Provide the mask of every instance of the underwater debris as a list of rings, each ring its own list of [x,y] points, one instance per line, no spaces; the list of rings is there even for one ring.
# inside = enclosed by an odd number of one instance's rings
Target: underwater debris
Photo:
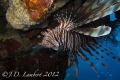
[[[6,14],[6,18],[7,20],[14,29],[21,29],[28,30],[31,25],[39,24],[39,23],[44,21],[50,14],[61,7],[65,5],[66,2],[68,2],[68,0],[61,0],[63,1],[57,0],[9,0],[9,7]],[[61,2],[65,3],[61,5],[62,4],[57,4]],[[39,27],[40,29],[40,26]]]
[[[72,66],[76,66],[78,65],[77,56],[76,58],[77,54],[82,60],[87,61],[87,62],[97,73],[97,70],[93,62],[90,62],[89,58],[85,53],[89,54],[92,57],[101,63],[101,65],[107,68],[109,67],[100,60],[100,59],[95,56],[92,52],[94,52],[99,55],[102,59],[106,59],[105,58],[103,55],[102,56],[98,50],[101,49],[100,51],[105,53],[107,55],[111,55],[112,58],[117,60],[120,61],[120,58],[114,55],[109,48],[109,47],[103,45],[98,41],[100,36],[105,37],[105,35],[109,35],[111,31],[112,27],[108,24],[106,25],[104,18],[103,21],[100,21],[98,19],[102,18],[120,9],[120,0],[106,0],[102,1],[96,0],[86,0],[86,2],[82,3],[82,0],[77,0],[77,2],[73,1],[72,1],[65,6],[65,7],[58,11],[54,14],[54,17],[59,23],[60,24],[52,29],[50,29],[43,34],[44,36],[40,46],[42,46],[46,48],[51,48],[58,51],[62,50],[66,50],[69,51],[68,54],[69,57],[68,60],[71,65]],[[95,21],[96,20],[97,20],[99,21]],[[93,25],[88,25],[91,24]]]

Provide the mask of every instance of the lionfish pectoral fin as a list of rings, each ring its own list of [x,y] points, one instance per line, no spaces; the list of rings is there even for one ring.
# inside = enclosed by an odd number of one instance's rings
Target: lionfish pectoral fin
[[[113,53],[111,48],[103,44],[99,43],[98,42],[97,46],[95,42],[93,42],[89,44],[93,45],[96,49],[99,48],[99,51],[106,54],[107,55],[116,60],[119,62],[120,62],[120,58]]]
[[[76,28],[73,30],[84,35],[87,35],[93,37],[98,37],[102,36],[107,35],[111,32],[111,27],[103,25],[104,26],[99,26],[96,28]]]
[[[80,50],[77,50],[78,55],[82,60],[87,61],[90,59]]]
[[[89,63],[89,64],[96,73],[98,73],[98,71],[95,66],[94,63],[90,62],[92,63]]]
[[[102,64],[102,66],[103,66],[108,69],[109,67],[105,64],[97,57],[89,50],[91,49],[87,47],[82,49],[89,54],[91,56]]]
[[[89,23],[101,18],[106,16],[116,11],[120,10],[120,6],[119,8],[120,4],[120,0],[93,0],[95,1],[91,0],[87,0],[85,3],[85,5],[84,3],[82,8],[84,9],[80,11],[83,13],[85,13],[81,15],[83,16],[75,21],[78,22],[80,27],[81,25]],[[89,5],[90,3],[90,7]]]
[[[76,76],[80,75],[79,74],[79,70],[78,65],[77,65],[74,72],[75,72]]]
[[[78,55],[82,60],[86,61],[95,72],[98,73],[98,72],[93,62],[90,62],[89,58],[84,54],[85,53],[80,50],[77,50]]]

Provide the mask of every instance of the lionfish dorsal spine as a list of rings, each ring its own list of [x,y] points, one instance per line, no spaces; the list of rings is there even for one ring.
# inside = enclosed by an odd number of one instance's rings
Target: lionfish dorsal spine
[[[63,27],[68,31],[72,30],[77,27],[81,27],[84,24],[86,24],[94,21],[101,18],[106,16],[120,9],[120,0],[103,0],[105,1],[101,0],[103,1],[99,0],[86,0],[86,2],[82,3],[82,1],[80,0],[77,2],[73,1],[75,2],[73,3],[74,2],[68,3],[68,5],[63,8],[54,15],[56,15],[55,18],[58,17],[58,22],[62,22],[61,21],[67,24],[72,23],[73,25]],[[79,3],[80,5],[77,4]],[[107,5],[106,3],[107,1]],[[101,24],[100,26],[102,26]]]

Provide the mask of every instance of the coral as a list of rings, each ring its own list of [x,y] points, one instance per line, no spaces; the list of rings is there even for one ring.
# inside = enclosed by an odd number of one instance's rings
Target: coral
[[[41,20],[47,17],[49,12],[49,10],[53,4],[53,0],[25,0],[25,3],[28,11],[30,15],[31,16],[30,21],[38,21],[40,19]]]
[[[7,20],[14,29],[21,29],[28,30],[31,25],[39,24],[39,23],[44,21],[51,13],[55,11],[61,7],[65,5],[65,3],[66,3],[70,0],[65,1],[67,0],[61,0],[63,1],[57,0],[10,0],[9,3],[9,7],[6,14],[6,18]]]
[[[25,10],[25,4],[20,0],[10,0],[9,3],[9,7],[6,14],[6,18],[9,23],[10,23],[13,28],[18,29],[22,29],[26,27],[26,26],[29,27],[31,25],[33,25],[37,23],[33,21],[30,21],[30,17],[28,12],[26,8]]]

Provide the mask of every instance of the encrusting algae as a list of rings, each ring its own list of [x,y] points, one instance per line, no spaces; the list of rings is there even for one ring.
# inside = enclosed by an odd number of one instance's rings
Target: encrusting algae
[[[28,11],[30,15],[31,16],[30,21],[38,21],[40,18],[40,20],[45,18],[46,17],[47,17],[49,10],[53,4],[53,0],[25,0],[25,3]]]

